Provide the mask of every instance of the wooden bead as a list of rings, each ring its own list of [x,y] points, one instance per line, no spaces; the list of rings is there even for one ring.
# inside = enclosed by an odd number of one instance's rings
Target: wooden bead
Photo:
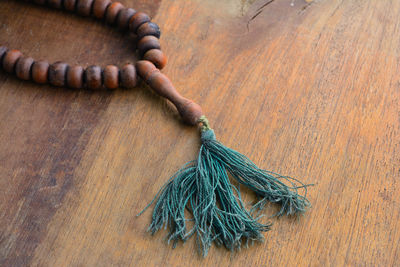
[[[63,0],[47,0],[47,3],[50,7],[59,9],[62,8]]]
[[[114,89],[118,88],[119,84],[119,69],[117,66],[111,65],[107,65],[109,66],[106,66],[103,72],[104,82],[104,86],[109,89]]]
[[[147,14],[140,12],[138,12],[130,19],[129,24],[129,28],[131,32],[136,34],[137,33],[137,29],[143,24],[147,22],[150,22],[151,19],[150,18]]]
[[[46,0],[33,0],[33,1],[35,4],[44,5],[46,4]]]
[[[76,5],[76,1],[78,0],[64,0],[64,9],[70,11],[75,11]],[[42,1],[46,1],[44,0],[39,0]]]
[[[15,66],[18,60],[22,55],[22,53],[18,50],[11,50],[7,52],[3,58],[3,68],[6,72],[10,73],[14,73],[15,69]]]
[[[93,2],[93,0],[77,0],[77,13],[82,16],[90,16]]]
[[[66,82],[66,75],[68,67],[68,64],[63,62],[56,62],[52,64],[51,64],[48,71],[48,79],[50,84],[54,86],[62,87],[66,85],[65,80]]]
[[[165,66],[167,62],[167,58],[166,57],[162,51],[158,49],[151,49],[144,54],[143,59],[146,60],[150,61],[159,69],[163,69]]]
[[[21,57],[18,61],[15,69],[16,75],[19,79],[26,80],[30,80],[31,78],[31,68],[34,62],[34,59],[30,57]]]
[[[131,8],[124,8],[122,9],[121,9],[117,17],[117,25],[122,29],[127,29],[129,26],[129,22],[133,15],[136,14],[136,10],[135,10]]]
[[[114,2],[107,8],[106,13],[106,20],[110,25],[114,25],[116,22],[116,21],[118,14],[124,7],[120,2]]]
[[[4,57],[8,50],[8,48],[4,46],[0,46],[0,66],[2,66],[3,57]]]
[[[158,25],[152,22],[145,22],[147,23],[143,23],[139,28],[138,26],[137,35],[138,39],[140,39],[145,36],[150,35],[160,38],[161,33],[160,29]]]
[[[149,35],[144,37],[138,42],[137,47],[140,55],[142,56],[148,51],[152,49],[160,49],[160,43],[157,37]]]
[[[100,67],[98,66],[90,66],[86,69],[85,74],[85,79],[87,88],[92,89],[101,89],[102,87],[102,71]]]
[[[103,19],[105,16],[107,8],[111,3],[111,0],[94,0],[93,7],[93,13],[94,17],[98,18],[99,19]]]
[[[133,88],[137,86],[138,80],[136,69],[134,65],[130,64],[127,64],[123,66],[120,71],[120,77],[121,81],[120,82],[122,87],[127,88]]]
[[[47,83],[48,79],[48,77],[49,63],[46,61],[36,61],[33,63],[32,70],[32,79],[34,82],[42,84]]]
[[[67,86],[71,88],[79,89],[83,88],[83,81],[84,71],[83,67],[79,66],[74,66],[69,68],[68,67],[67,76]]]
[[[182,118],[185,122],[191,125],[196,125],[198,121],[203,114],[201,107],[197,104],[192,101],[181,96],[175,88],[172,83],[167,76],[162,73],[156,68],[154,64],[149,61],[145,60],[141,60],[136,63],[137,68],[139,76],[159,95],[166,98],[172,102],[176,107]]]

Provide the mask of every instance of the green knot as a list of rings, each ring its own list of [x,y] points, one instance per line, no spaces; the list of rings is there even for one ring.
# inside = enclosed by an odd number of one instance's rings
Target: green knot
[[[207,141],[212,141],[216,140],[216,136],[215,135],[214,130],[210,129],[206,130],[201,132],[201,142],[203,143]]]
[[[205,115],[202,115],[198,120],[198,124],[200,124],[201,132],[206,132],[204,131],[212,130],[209,124],[209,122]]]

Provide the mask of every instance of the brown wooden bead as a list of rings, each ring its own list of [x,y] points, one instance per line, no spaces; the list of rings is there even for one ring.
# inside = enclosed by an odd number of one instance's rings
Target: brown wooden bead
[[[82,16],[90,16],[93,2],[93,0],[77,0],[77,13]]]
[[[136,10],[135,10],[131,8],[124,8],[122,9],[121,9],[117,17],[117,25],[122,29],[127,29],[129,26],[129,22],[133,15],[136,14]]]
[[[135,88],[138,83],[138,79],[136,69],[134,65],[130,64],[127,64],[123,66],[120,71],[120,83],[122,87],[127,88]]]
[[[92,89],[101,89],[102,87],[102,72],[101,67],[97,66],[88,66],[90,67],[86,68],[85,75],[85,79],[87,88]]]
[[[46,4],[46,0],[34,0],[32,1],[36,4],[42,5]]]
[[[47,83],[48,79],[48,77],[49,63],[46,61],[35,61],[33,64],[31,72],[32,72],[32,79],[34,82],[42,84]]]
[[[3,57],[4,57],[8,50],[8,48],[4,46],[0,46],[0,66],[2,66]]]
[[[139,75],[155,92],[161,96],[166,98],[172,102],[176,107],[180,114],[183,120],[187,123],[191,125],[196,125],[198,121],[203,114],[202,110],[200,106],[194,102],[181,96],[167,76],[160,72],[155,66],[152,62],[145,60],[141,60],[136,63],[137,70]]]
[[[143,23],[150,22],[150,17],[146,14],[142,12],[138,12],[130,19],[129,24],[129,28],[131,32],[136,34],[137,32],[137,30]]]
[[[160,38],[161,33],[160,29],[158,25],[152,22],[147,22],[138,27],[137,34],[138,39],[140,39],[145,36],[150,35]]]
[[[30,57],[21,57],[18,61],[16,65],[15,71],[18,78],[25,80],[30,80],[31,78],[31,68],[34,62],[34,59]]]
[[[50,7],[59,9],[62,8],[63,0],[47,0],[47,3]]]
[[[82,66],[75,66],[68,68],[67,75],[67,85],[68,87],[78,89],[83,88],[83,82],[84,70]]]
[[[117,66],[111,65],[107,65],[109,66],[106,66],[103,72],[104,82],[104,86],[109,89],[114,89],[118,88],[119,84],[119,69]]]
[[[18,60],[22,55],[22,53],[18,50],[11,50],[7,52],[3,58],[3,68],[6,72],[10,73],[14,73],[16,64]]]
[[[116,22],[118,14],[124,7],[120,2],[114,2],[107,8],[106,13],[106,20],[108,24],[114,25]]]
[[[66,85],[65,80],[66,82],[66,75],[68,67],[68,64],[63,62],[56,62],[52,64],[51,64],[48,71],[48,78],[49,82],[51,85],[61,87]]]
[[[151,49],[144,54],[143,59],[146,60],[150,61],[159,69],[163,69],[167,63],[167,59],[163,52],[161,50],[157,49]]]
[[[64,0],[63,6],[64,4],[64,9],[70,11],[75,11],[76,5],[76,1],[78,0]],[[44,0],[39,0],[42,1],[46,1]]]
[[[160,43],[157,37],[149,35],[144,37],[138,42],[137,47],[140,55],[142,56],[148,51],[152,49],[160,49]]]
[[[93,7],[93,13],[94,17],[98,18],[99,19],[103,19],[105,16],[107,8],[111,3],[111,0],[94,0]]]

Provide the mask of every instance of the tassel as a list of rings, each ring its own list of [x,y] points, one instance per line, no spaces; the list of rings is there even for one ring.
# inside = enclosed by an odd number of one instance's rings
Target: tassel
[[[210,127],[206,118],[202,116],[198,122],[202,124],[201,133],[201,145],[198,159],[188,163],[180,170],[162,187],[153,200],[138,216],[144,212],[152,203],[156,202],[152,216],[152,220],[148,230],[153,234],[164,227],[169,227],[168,243],[172,241],[174,248],[179,240],[184,242],[194,234],[196,234],[200,253],[205,257],[212,243],[223,246],[232,251],[240,249],[243,244],[247,246],[249,241],[262,241],[265,237],[260,233],[270,230],[271,223],[264,224],[259,222],[260,217],[253,217],[254,210],[263,208],[267,202],[280,204],[281,208],[276,216],[300,214],[306,211],[310,204],[306,197],[306,185],[292,178],[278,175],[272,172],[263,170],[259,168],[245,156],[231,149],[226,147],[216,140],[214,132]],[[250,210],[246,209],[241,197],[239,188],[230,183],[229,176],[239,183],[255,192],[259,200]],[[299,194],[298,189],[305,189],[304,196]],[[188,223],[192,225],[188,231]],[[187,213],[192,215],[188,218]],[[290,186],[283,182],[286,181]]]

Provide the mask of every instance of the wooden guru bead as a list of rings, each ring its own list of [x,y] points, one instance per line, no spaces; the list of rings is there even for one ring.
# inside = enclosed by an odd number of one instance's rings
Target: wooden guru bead
[[[83,88],[84,82],[83,83],[84,77],[83,79],[84,74],[84,70],[82,66],[72,66],[74,67],[69,67],[67,73],[67,77],[66,82],[67,80],[67,86],[71,88],[78,89],[79,89]]]
[[[138,83],[138,79],[137,75],[136,68],[134,65],[130,64],[127,64],[123,66],[120,71],[120,82],[121,86],[128,89],[130,88],[134,88]]]
[[[106,66],[103,72],[104,82],[103,81],[104,86],[108,89],[114,89],[118,88],[119,84],[119,70],[117,66],[111,65],[107,65],[109,66]]]
[[[9,50],[3,57],[3,68],[6,72],[10,73],[14,73],[15,69],[15,66],[18,60],[22,55],[22,53],[18,50]]]
[[[97,19],[102,19],[105,17],[107,8],[111,5],[111,0],[94,0],[93,7],[93,13],[94,17],[99,18]]]
[[[54,86],[60,87],[65,86],[66,76],[67,71],[68,67],[68,64],[64,62],[54,62],[56,63],[51,64],[48,71],[48,79],[50,84]]]
[[[110,5],[109,5],[106,11],[106,20],[108,24],[113,25],[116,23],[116,20],[119,13],[124,7],[120,2],[114,2]]]
[[[160,70],[164,68],[167,62],[167,58],[166,57],[162,51],[158,49],[151,49],[144,54],[143,59],[146,60],[150,61]]]
[[[32,80],[37,83],[42,84],[47,83],[48,81],[48,77],[49,63],[46,61],[42,60],[40,61],[36,61],[33,63],[32,70]]]
[[[150,22],[150,17],[146,14],[142,12],[138,12],[130,19],[129,24],[129,28],[132,33],[136,34],[137,32],[137,30],[143,23]]]
[[[159,95],[166,98],[172,102],[175,106],[180,114],[183,120],[187,123],[191,125],[196,125],[198,121],[203,114],[202,110],[200,106],[194,102],[181,96],[175,88],[169,78],[158,70],[152,62],[146,60],[142,60],[137,62],[136,66],[138,71],[139,76]]]
[[[16,75],[19,79],[26,80],[30,80],[31,78],[31,68],[34,62],[34,59],[30,57],[21,57],[18,61],[15,68]]]
[[[101,67],[93,65],[94,66],[89,66],[85,71],[85,80],[87,88],[92,89],[98,89],[102,88],[102,72]]]
[[[137,31],[137,35],[138,39],[140,39],[145,36],[150,35],[160,38],[161,34],[161,33],[160,29],[158,25],[152,22],[147,22],[138,27]]]
[[[117,17],[117,22],[116,22],[119,28],[123,29],[127,29],[129,26],[129,22],[133,15],[136,14],[136,10],[135,10],[131,8],[124,8],[122,9],[121,9]]]
[[[140,55],[142,56],[148,51],[152,49],[159,49],[161,48],[160,43],[157,37],[149,35],[144,37],[138,42],[137,47],[138,50]]]

